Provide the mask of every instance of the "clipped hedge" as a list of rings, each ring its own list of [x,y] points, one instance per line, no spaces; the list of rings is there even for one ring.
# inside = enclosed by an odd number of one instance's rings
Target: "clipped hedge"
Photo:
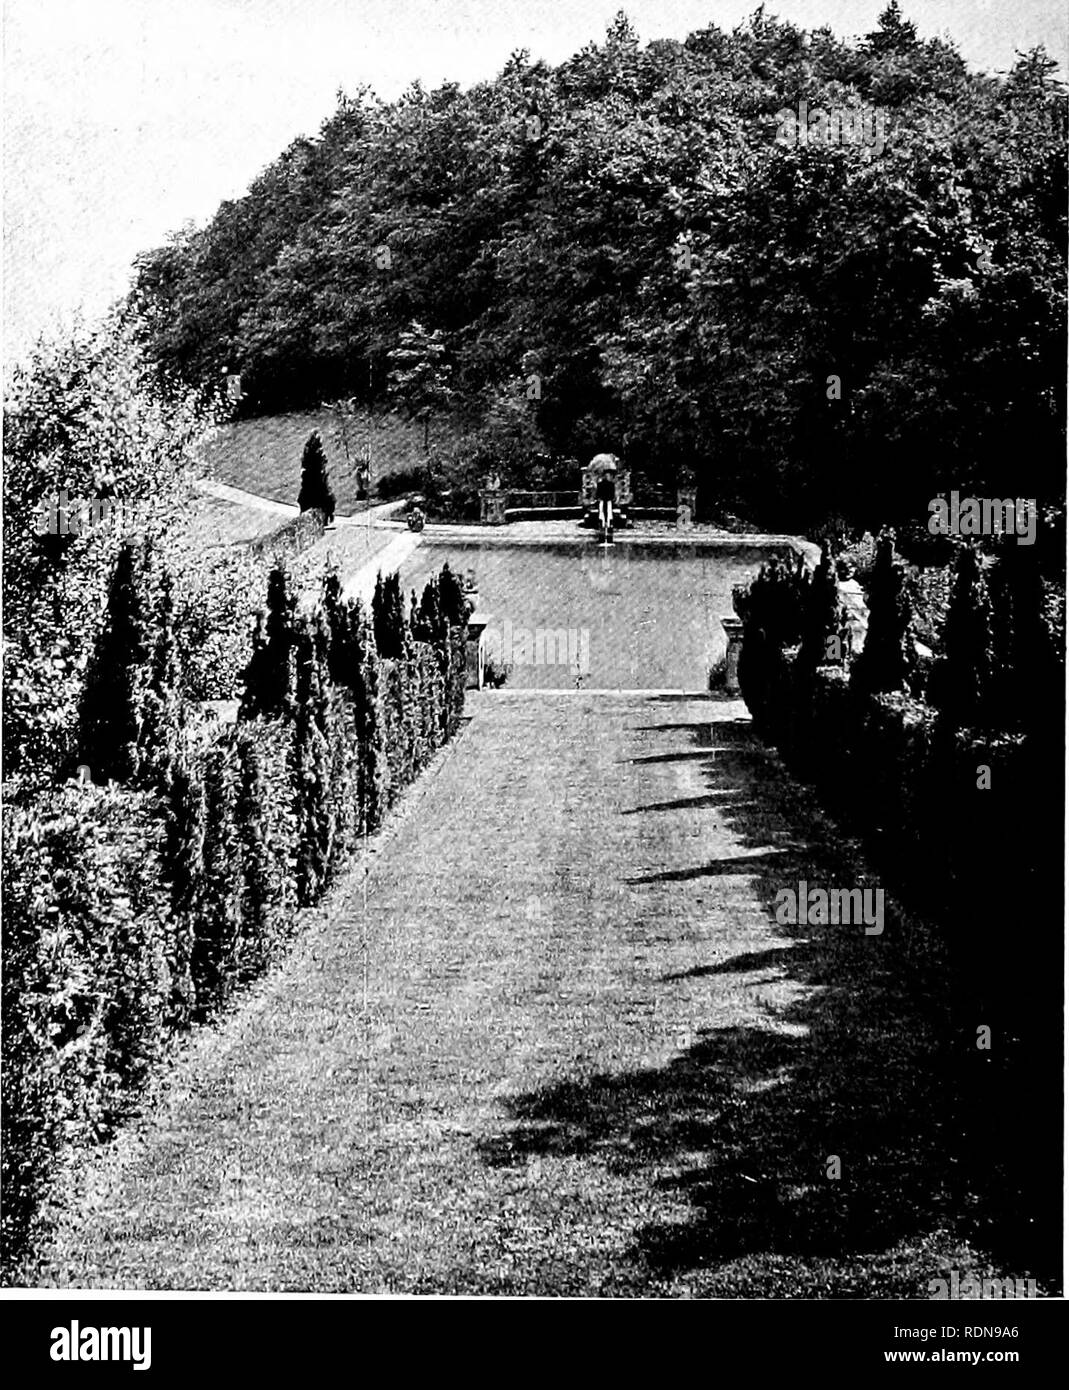
[[[782,572],[765,578],[737,604],[745,622],[739,672],[741,690],[760,736],[777,747],[790,771],[815,786],[824,802],[849,829],[862,835],[889,891],[941,926],[952,953],[955,996],[967,1011],[982,1007],[1013,1029],[1023,1026],[1034,991],[1029,953],[1006,951],[1007,927],[1016,920],[1048,917],[1060,898],[1061,729],[1035,725],[1027,736],[1018,730],[957,728],[945,714],[904,691],[871,695],[858,689],[845,665],[808,665],[798,644],[786,645],[797,630],[797,598]],[[1053,814],[1049,795],[1052,778],[1056,793]]]
[[[60,1149],[70,1142],[93,1142],[106,1135],[164,1048],[169,1031],[174,940],[169,930],[167,894],[160,875],[161,830],[148,795],[69,783],[25,803],[6,807],[3,865],[3,1066],[2,1127],[3,1237],[5,1271],[25,1243]]]
[[[466,680],[466,635],[463,626],[439,622],[432,640],[415,640],[405,619],[401,658],[383,661],[375,649],[370,623],[352,609],[353,652],[345,657],[350,683],[332,682],[329,628],[316,618],[295,633],[295,690],[281,717],[254,716],[231,726],[204,718],[156,730],[168,756],[154,790],[71,782],[43,793],[18,792],[6,809],[3,866],[3,1274],[11,1282],[29,1245],[60,1156],[69,1145],[92,1144],[110,1133],[178,1033],[219,1013],[239,987],[277,960],[298,926],[300,908],[317,903],[348,862],[364,835],[377,829],[386,810],[460,726]]]
[[[317,507],[300,513],[271,532],[255,540],[250,548],[254,556],[276,563],[290,559],[311,547],[324,535],[327,522],[324,512]]]

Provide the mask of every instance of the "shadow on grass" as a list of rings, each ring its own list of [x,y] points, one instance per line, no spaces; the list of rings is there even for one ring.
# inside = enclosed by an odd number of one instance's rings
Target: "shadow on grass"
[[[496,1166],[524,1165],[530,1155],[585,1156],[684,1197],[690,1216],[677,1224],[649,1223],[639,1231],[629,1256],[650,1278],[672,1280],[701,1269],[705,1286],[722,1296],[925,1297],[927,1279],[946,1275],[931,1263],[930,1240],[970,1235],[969,1197],[959,1163],[955,1118],[959,1059],[946,1001],[942,956],[932,935],[907,936],[889,910],[883,937],[866,937],[859,927],[774,927],[783,947],[742,954],[661,979],[660,985],[749,974],[787,981],[786,1002],[758,1026],[711,1028],[663,1067],[585,1077],[516,1096],[508,1104],[512,1123],[480,1146],[485,1163]],[[771,923],[776,892],[805,878],[812,885],[851,887],[865,868],[846,859],[801,791],[754,744],[748,720],[714,724],[714,746],[705,752],[706,798],[650,804],[648,811],[698,805],[723,818],[744,854],[628,880],[633,885],[746,874]],[[1011,1261],[1029,1248],[1018,1229],[990,1233],[1006,1275],[1027,1272]],[[665,735],[698,737],[699,726],[665,726]],[[679,750],[636,761],[654,762],[696,754]],[[828,1177],[833,1156],[841,1162],[841,1177]],[[783,1261],[794,1271],[784,1288]]]
[[[776,970],[783,971],[808,949],[804,945],[791,946],[785,945],[764,951],[744,953],[713,965],[699,967],[683,972],[672,973],[661,977],[661,983],[669,983],[682,980]]]
[[[736,696],[727,696],[717,692],[702,691],[691,693],[663,693],[649,696],[650,705],[667,704],[692,704],[697,700],[704,700],[710,703],[732,703],[738,701],[740,697]]]
[[[725,805],[727,799],[738,798],[738,793],[725,789],[700,796],[653,803],[626,809],[623,814],[628,815],[689,809],[703,809]]]
[[[693,749],[661,754],[648,754],[619,761],[631,765],[656,764],[707,759],[708,753],[702,749]]]

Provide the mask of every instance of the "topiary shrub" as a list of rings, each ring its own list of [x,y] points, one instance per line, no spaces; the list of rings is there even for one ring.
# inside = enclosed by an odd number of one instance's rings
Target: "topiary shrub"
[[[299,626],[296,645],[296,683],[293,760],[294,796],[297,826],[296,888],[299,906],[308,906],[318,900],[329,878],[333,843],[330,742],[332,730],[332,710],[316,632],[312,624],[306,622]]]
[[[875,559],[868,586],[868,625],[863,648],[852,664],[851,680],[856,693],[873,695],[908,689],[916,670],[917,660],[912,630],[912,616],[904,572],[895,559],[894,532],[882,531],[878,539]]]
[[[120,547],[109,584],[105,622],[89,662],[79,710],[79,757],[91,767],[94,780],[126,782],[136,777],[140,762],[141,703],[146,671],[145,623],[139,573],[133,543],[127,542]]]
[[[387,735],[382,687],[382,672],[371,623],[366,614],[360,611],[356,639],[356,678],[354,686],[354,711],[359,750],[358,777],[357,782],[361,833],[372,833],[381,823],[388,802],[388,768]]]
[[[829,660],[829,639],[838,639],[840,635],[840,604],[836,569],[830,547],[825,546],[821,560],[813,574],[805,594],[802,616],[802,628],[799,661],[800,668],[806,671],[814,671]]]
[[[313,431],[304,447],[301,464],[301,479],[298,502],[300,512],[320,511],[327,523],[333,522],[336,500],[329,483],[327,460],[318,431]]]
[[[237,977],[241,935],[242,878],[239,835],[236,815],[239,784],[239,767],[232,730],[226,728],[206,749],[204,761],[204,797],[203,874],[196,915],[191,964],[195,996],[195,1017],[201,1021],[224,1005]]]
[[[955,569],[955,577],[943,634],[943,655],[933,669],[927,695],[929,701],[940,713],[948,729],[977,728],[988,726],[997,715],[997,695],[991,605],[977,547],[967,543],[961,547]]]
[[[242,720],[257,716],[274,717],[291,713],[291,700],[294,680],[293,665],[295,641],[295,599],[290,592],[287,571],[280,563],[272,569],[268,582],[266,612],[259,615],[253,641],[253,650],[243,674],[244,691],[239,712]]]

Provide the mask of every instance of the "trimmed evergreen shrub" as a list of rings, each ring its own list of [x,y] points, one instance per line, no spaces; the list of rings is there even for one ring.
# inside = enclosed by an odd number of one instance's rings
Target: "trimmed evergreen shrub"
[[[811,578],[805,599],[799,660],[805,670],[815,670],[829,661],[829,638],[840,637],[840,605],[836,570],[830,548],[825,546],[821,560]]]
[[[49,1188],[58,1155],[67,1142],[92,1142],[108,1135],[163,1048],[168,1034],[169,974],[166,895],[158,878],[159,831],[148,796],[124,789],[68,783],[27,803],[6,806],[3,866],[3,1094],[2,1098],[3,1266],[9,1276],[31,1235],[36,1213]]]
[[[308,906],[317,901],[329,878],[333,839],[330,741],[332,712],[321,655],[321,635],[317,630],[318,624],[305,622],[299,626],[296,645],[296,687],[293,758],[297,825],[296,889],[299,906]]]
[[[1003,939],[1008,925],[1046,917],[1061,895],[1060,817],[1049,815],[1049,805],[1061,802],[1061,726],[1052,721],[1022,732],[1016,719],[996,726],[990,608],[975,550],[968,546],[959,557],[941,667],[943,708],[937,708],[901,690],[868,695],[859,682],[833,667],[807,668],[796,647],[782,640],[797,629],[797,594],[767,567],[737,600],[745,624],[740,672],[744,695],[761,736],[775,742],[791,771],[811,781],[837,816],[862,835],[890,890],[944,928],[953,968],[948,995],[956,1018],[996,1020],[1007,1038],[1035,1034],[1030,1012],[1037,987],[1028,955],[1008,950]],[[890,583],[886,615],[895,647],[906,625]],[[1017,680],[1017,701],[1027,701],[1031,692]],[[1004,866],[1000,873],[981,872],[979,866]],[[1061,669],[1049,685],[1061,691]],[[1005,632],[1003,651],[1013,650]],[[1021,577],[1022,595],[1031,592]]]
[[[955,577],[943,635],[943,657],[934,667],[929,684],[928,699],[940,712],[948,728],[980,728],[989,725],[996,715],[995,659],[990,600],[977,546],[965,543],[960,549],[955,568]]]
[[[242,935],[244,943],[242,975],[255,974],[259,963],[272,961],[292,934],[297,910],[296,871],[297,820],[292,791],[291,768],[291,734],[283,722],[258,720],[240,726],[237,732],[238,759],[241,770],[238,809],[239,836],[241,843],[243,887]]]
[[[471,605],[463,589],[462,583],[446,561],[439,575],[438,587],[439,603],[446,622],[451,626],[466,626],[471,610]]]
[[[148,679],[142,703],[139,737],[139,780],[142,785],[162,788],[170,765],[176,755],[178,744],[187,716],[182,690],[180,658],[175,638],[173,580],[165,569],[159,576],[153,614],[152,648],[148,671]]]
[[[783,652],[801,641],[809,582],[800,558],[792,564],[777,555],[764,565],[749,585],[739,586],[733,591],[733,606],[744,624],[738,674],[741,692],[757,727],[772,737],[770,721],[783,706],[773,698],[772,691],[782,677]]]
[[[204,842],[206,814],[202,760],[188,733],[179,741],[175,754],[167,768],[163,796],[164,838],[162,852],[162,873],[170,894],[169,930],[172,966],[169,1012],[175,1026],[184,1027],[191,1021],[196,1005],[192,968],[193,943],[197,932],[197,920],[204,882]]]
[[[450,627],[450,642],[449,685],[446,734],[448,738],[453,737],[459,729],[464,713],[467,684],[467,630],[466,626]]]
[[[238,972],[242,980],[252,979],[265,968],[271,959],[271,947],[277,924],[277,906],[282,894],[282,879],[287,867],[273,852],[268,827],[269,791],[261,748],[260,729],[247,723],[239,727],[235,740],[238,769],[238,786],[235,811],[241,866],[240,911],[240,945],[238,953]]]
[[[241,927],[242,878],[239,837],[236,813],[238,794],[238,765],[232,732],[227,729],[207,747],[204,764],[204,801],[203,876],[199,898],[191,963],[198,1018],[204,1018],[224,1004],[238,974]]]
[[[358,786],[361,832],[371,833],[380,825],[387,806],[388,766],[381,667],[370,620],[361,608],[357,620],[357,665],[354,698],[355,719],[360,751]]]
[[[248,708],[236,728],[181,714],[171,623],[172,588],[162,575],[154,606],[155,635],[146,672],[143,763],[152,791],[69,783],[57,790],[8,798],[4,860],[3,973],[3,1268],[9,1276],[24,1255],[62,1149],[99,1140],[121,1118],[174,1033],[222,1008],[237,985],[263,971],[292,933],[297,907],[317,902],[360,838],[380,825],[391,790],[389,762],[394,761],[396,796],[460,723],[464,694],[465,628],[445,621],[440,578],[429,584],[417,616],[432,641],[416,641],[406,622],[400,630],[401,658],[380,661],[370,619],[361,604],[343,605],[295,626],[283,569],[272,574],[270,614],[250,668],[264,678],[248,685],[259,697],[271,690],[278,717],[266,718]],[[130,565],[113,582],[115,625],[101,650],[135,628]],[[328,671],[341,643],[348,652],[342,671],[353,685],[334,685]],[[401,595],[394,575],[388,593]]]
[[[139,567],[132,542],[123,542],[118,552],[109,585],[105,622],[89,662],[79,710],[79,747],[81,760],[90,767],[93,780],[127,782],[136,776],[139,766],[139,736],[141,725],[141,703],[146,660],[144,615],[139,587]]]
[[[253,641],[253,650],[243,676],[244,691],[239,716],[244,720],[257,715],[271,717],[289,714],[293,685],[294,620],[295,598],[290,594],[288,577],[285,567],[279,564],[272,569],[268,582],[266,613],[259,614]]]
[[[336,685],[348,684],[348,658],[349,620],[348,605],[342,601],[340,577],[336,568],[332,565],[323,576],[320,603],[328,645],[327,663],[330,680]]]
[[[380,571],[377,579],[372,604],[372,617],[376,647],[379,656],[384,659],[393,660],[400,658],[407,625],[403,597],[398,572],[393,572],[383,577]]]
[[[301,466],[301,481],[298,500],[299,509],[301,513],[317,510],[321,512],[328,523],[333,521],[336,499],[329,485],[327,460],[318,431],[314,431],[309,437],[303,450]]]
[[[917,664],[912,631],[912,616],[902,567],[896,562],[893,531],[882,531],[877,541],[876,554],[868,590],[869,620],[863,649],[854,661],[851,676],[853,687],[859,693],[872,695],[908,689]]]

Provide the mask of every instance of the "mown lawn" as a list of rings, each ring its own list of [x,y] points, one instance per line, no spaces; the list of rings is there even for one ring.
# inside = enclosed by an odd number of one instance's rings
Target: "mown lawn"
[[[399,470],[419,467],[424,459],[422,423],[393,415],[377,415],[369,419],[365,412],[347,420],[335,409],[324,407],[316,410],[243,420],[225,426],[204,441],[199,453],[210,477],[276,501],[296,504],[300,485],[300,466],[303,449],[312,430],[319,430],[328,460],[329,474],[340,514],[357,511],[357,469],[370,442],[373,486],[380,479]],[[453,436],[448,421],[431,422],[431,447]]]
[[[217,550],[247,546],[278,528],[286,518],[259,509],[212,497],[191,490],[180,514],[176,516],[170,530],[170,538],[174,543],[201,551]]]

